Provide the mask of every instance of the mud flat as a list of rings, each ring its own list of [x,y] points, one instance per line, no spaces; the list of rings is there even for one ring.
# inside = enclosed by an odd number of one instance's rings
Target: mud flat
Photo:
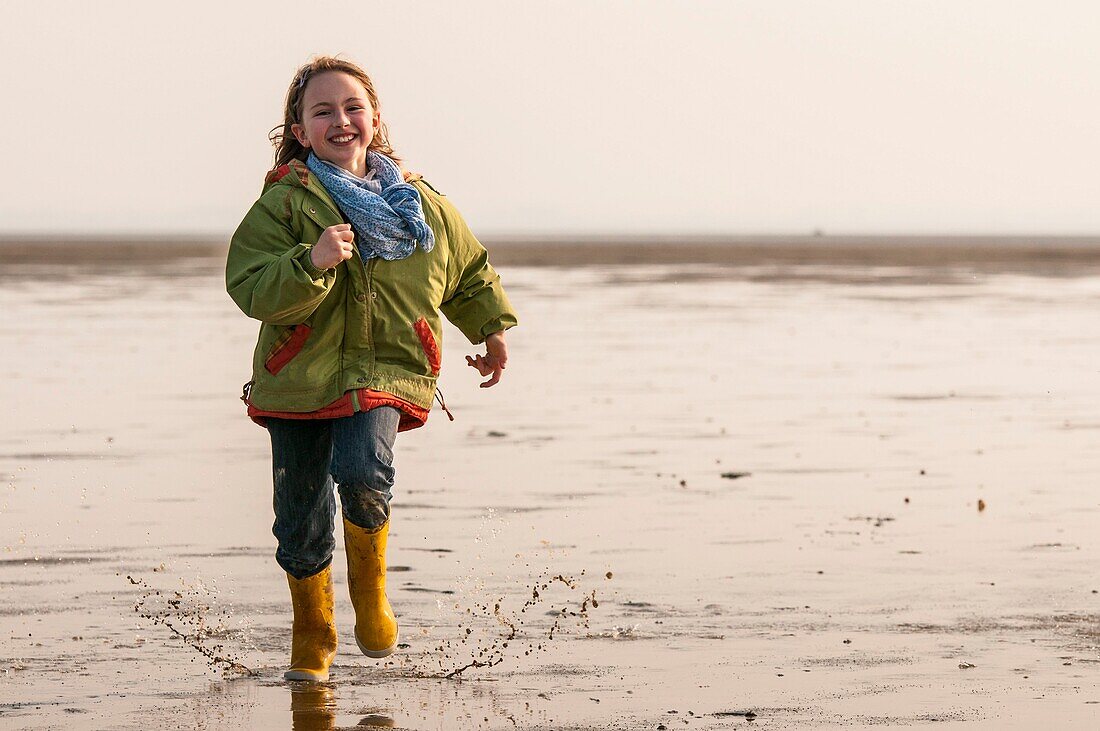
[[[894,249],[865,260],[846,253],[735,259],[725,250],[672,260],[611,264],[598,246],[582,268],[560,251],[549,261],[497,257],[524,324],[510,335],[513,358],[502,386],[482,392],[461,357],[471,350],[453,328],[446,333],[442,384],[456,422],[439,417],[398,439],[390,583],[406,646],[387,662],[356,655],[342,560],[335,565],[341,645],[330,684],[284,684],[290,617],[285,579],[274,562],[267,434],[244,418],[238,399],[256,331],[222,293],[218,242],[205,249],[154,260],[104,255],[0,259],[0,404],[0,728],[520,729],[1092,728],[1100,722],[1100,512],[1098,272],[1095,250],[1084,244],[1057,261],[1037,254],[907,260]]]

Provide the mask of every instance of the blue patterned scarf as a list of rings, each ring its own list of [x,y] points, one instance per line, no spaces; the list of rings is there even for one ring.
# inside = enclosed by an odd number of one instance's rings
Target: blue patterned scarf
[[[306,162],[352,225],[356,244],[363,260],[379,257],[385,260],[403,259],[412,254],[418,244],[426,251],[431,251],[435,242],[434,233],[425,220],[419,190],[404,181],[398,165],[387,156],[369,150],[366,154],[368,178],[363,179],[310,153]]]

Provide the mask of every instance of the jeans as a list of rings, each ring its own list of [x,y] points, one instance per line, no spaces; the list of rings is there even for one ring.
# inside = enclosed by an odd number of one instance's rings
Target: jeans
[[[334,534],[336,507],[333,483],[338,484],[344,518],[353,524],[373,532],[389,519],[391,492],[394,483],[393,448],[401,413],[395,408],[382,406],[344,418],[299,420],[268,418],[267,425],[272,445],[275,520],[272,530],[278,542],[276,560],[285,571],[299,580],[318,573],[330,564],[335,546]]]

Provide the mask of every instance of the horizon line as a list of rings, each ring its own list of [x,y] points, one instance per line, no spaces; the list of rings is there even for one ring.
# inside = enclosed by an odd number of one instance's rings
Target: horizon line
[[[884,240],[946,242],[954,241],[995,242],[1086,242],[1100,244],[1100,232],[1087,233],[1017,232],[967,232],[859,231],[853,232],[816,230],[812,231],[770,232],[661,232],[647,233],[615,232],[487,232],[477,236],[482,242],[523,244],[530,243],[701,243],[705,244],[766,242],[777,243],[786,241],[802,243],[825,241],[858,243]],[[227,243],[233,234],[204,231],[186,232],[143,232],[47,233],[39,231],[0,232],[0,246],[15,243],[41,242],[105,244],[110,243],[122,244],[160,242],[208,244]]]

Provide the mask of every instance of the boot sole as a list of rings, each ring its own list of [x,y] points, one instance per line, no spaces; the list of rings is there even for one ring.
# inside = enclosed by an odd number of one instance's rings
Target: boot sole
[[[387,657],[394,653],[400,638],[400,632],[399,627],[394,643],[389,647],[382,650],[371,650],[364,646],[360,641],[357,635],[355,637],[357,645],[360,650],[364,655],[375,659],[379,659]]]
[[[326,682],[329,678],[329,672],[319,673],[306,670],[296,670],[292,669],[284,672],[283,676],[285,680],[300,681]]]

